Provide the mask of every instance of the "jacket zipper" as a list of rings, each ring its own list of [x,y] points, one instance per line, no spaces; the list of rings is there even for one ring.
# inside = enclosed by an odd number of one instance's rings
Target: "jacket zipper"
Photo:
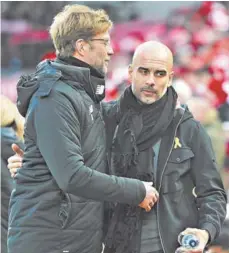
[[[105,126],[105,122],[103,118],[103,116],[101,110],[101,105],[100,103],[100,107],[98,111],[99,111],[99,116],[104,126]]]
[[[161,186],[162,184],[162,180],[165,169],[167,165],[167,163],[173,149],[175,136],[176,136],[177,130],[183,118],[183,114],[178,123],[176,127],[173,139],[172,147],[171,148],[165,164],[161,175],[161,178],[158,193],[159,191],[159,195],[160,193]],[[163,243],[162,237],[160,232],[159,219],[159,209],[160,195],[159,196],[159,200],[157,206],[157,222],[159,235],[162,245],[162,246],[164,253],[166,253]]]

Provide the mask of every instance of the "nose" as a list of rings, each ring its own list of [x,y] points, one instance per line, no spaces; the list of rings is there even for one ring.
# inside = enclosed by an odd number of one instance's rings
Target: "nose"
[[[151,72],[146,82],[147,85],[154,86],[155,85],[154,74],[152,73]]]
[[[107,53],[110,57],[111,56],[115,53],[114,52],[111,44],[108,45]]]

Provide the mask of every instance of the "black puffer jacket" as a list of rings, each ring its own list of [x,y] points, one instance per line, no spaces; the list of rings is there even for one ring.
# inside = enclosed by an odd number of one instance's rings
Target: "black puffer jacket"
[[[10,208],[8,245],[9,253],[58,253],[62,252],[75,253],[101,253],[104,205],[102,201],[109,201],[138,204],[144,199],[145,191],[143,183],[137,180],[119,178],[103,174],[107,170],[104,123],[101,116],[99,103],[93,95],[95,84],[104,84],[104,79],[97,78],[90,75],[90,69],[67,65],[58,61],[52,62],[46,61],[39,64],[35,74],[26,78],[22,78],[18,85],[18,93],[19,97],[18,106],[22,114],[26,113],[25,134],[25,152],[22,167],[15,178],[16,186],[11,198]]]

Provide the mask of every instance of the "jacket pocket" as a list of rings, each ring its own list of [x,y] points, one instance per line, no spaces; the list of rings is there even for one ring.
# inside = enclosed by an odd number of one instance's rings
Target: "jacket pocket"
[[[165,175],[170,175],[168,174],[175,173],[180,175],[180,176],[186,172],[190,169],[191,159],[192,158],[194,157],[194,154],[190,148],[180,148],[178,149],[174,149],[171,154],[168,161],[167,168],[165,172]]]
[[[181,181],[181,177],[183,177],[190,169],[191,163],[191,159],[195,156],[190,148],[180,148],[178,149],[174,149],[171,154],[168,161],[166,170],[164,174],[162,188],[162,192],[165,193],[171,193],[179,191],[183,189],[183,185]]]
[[[60,198],[54,198],[49,200],[29,199],[18,198],[14,198],[10,203],[9,218],[9,226],[14,227],[30,227],[38,229],[44,229],[48,228],[57,229],[60,227],[60,221],[58,215],[60,204]]]

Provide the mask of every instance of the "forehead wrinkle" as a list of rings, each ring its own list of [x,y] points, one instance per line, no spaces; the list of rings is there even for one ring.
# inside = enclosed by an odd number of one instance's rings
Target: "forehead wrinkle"
[[[158,70],[165,70],[167,72],[168,68],[167,65],[166,67],[167,63],[166,61],[158,60],[149,60],[144,62],[140,62],[136,63],[135,61],[134,67],[138,67],[137,68],[141,67],[149,69]],[[159,64],[155,66],[154,64]],[[150,63],[150,67],[149,65]]]
[[[145,63],[156,63],[163,64],[167,64],[167,61],[165,60],[149,59],[147,59],[146,58]]]

